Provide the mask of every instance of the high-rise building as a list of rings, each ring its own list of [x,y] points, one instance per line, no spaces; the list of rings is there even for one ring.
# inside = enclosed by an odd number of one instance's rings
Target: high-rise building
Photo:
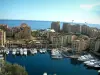
[[[63,23],[63,30],[62,28],[63,32],[70,33],[71,31],[71,27],[73,26],[69,23]]]
[[[90,27],[86,25],[82,25],[81,28],[81,33],[87,35],[91,34],[90,33]]]
[[[0,47],[5,47],[6,41],[6,32],[4,30],[0,29]]]
[[[52,22],[51,25],[51,29],[53,29],[57,32],[61,31],[60,30],[60,22]]]
[[[74,24],[76,25],[72,25],[71,30],[71,32],[76,33],[81,33],[81,26],[78,24]]]
[[[63,32],[70,33],[81,33],[81,26],[78,24],[71,25],[70,23],[63,23]]]

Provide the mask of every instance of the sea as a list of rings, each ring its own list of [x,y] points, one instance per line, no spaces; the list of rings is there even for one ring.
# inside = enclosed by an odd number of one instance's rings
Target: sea
[[[81,62],[76,59],[67,58],[59,59],[52,59],[50,53],[48,52],[44,54],[38,53],[34,55],[22,56],[15,56],[17,55],[13,56],[12,54],[7,55],[6,57],[6,61],[7,61],[13,64],[16,63],[26,68],[26,70],[28,73],[28,75],[44,75],[42,74],[46,72],[47,74],[48,75],[99,75],[98,72],[99,71],[92,68],[89,68],[82,63],[84,62]]]
[[[47,21],[33,20],[0,20],[0,24],[6,24],[10,27],[20,26],[23,22],[24,23],[28,24],[28,26],[30,26],[32,30],[40,29],[44,29],[51,28],[51,25],[52,21]],[[100,30],[100,24],[88,24],[87,22],[87,26],[99,28]],[[60,22],[60,28],[62,29],[63,24],[64,22]],[[73,23],[74,24],[78,24],[82,25],[86,23]],[[72,22],[65,22],[67,23],[71,23]]]

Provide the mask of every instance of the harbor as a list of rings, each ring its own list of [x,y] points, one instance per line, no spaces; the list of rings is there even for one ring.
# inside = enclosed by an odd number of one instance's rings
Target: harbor
[[[16,48],[10,49],[6,48],[3,50],[1,50],[1,59],[3,59],[3,55],[7,56],[5,58],[5,59],[8,63],[9,62],[13,64],[16,63],[23,66],[24,67],[25,67],[28,73],[28,75],[34,75],[32,74],[39,75],[61,75],[65,74],[76,75],[74,74],[80,75],[80,74],[83,75],[97,75],[99,74],[100,66],[100,60],[92,55],[93,54],[86,54],[78,56],[78,58],[74,58],[73,59],[74,55],[69,57],[65,57],[62,53],[62,51],[61,51],[57,48],[50,49],[42,48],[39,49],[35,48],[29,48],[31,49],[25,48]],[[82,74],[81,73],[81,72],[85,72]]]
[[[47,75],[55,75],[53,74],[60,75],[68,75],[66,74],[73,75],[98,75],[98,70],[90,69],[86,69],[88,68],[84,66],[84,64],[77,60],[69,58],[64,58],[61,60],[52,59],[50,54],[51,53],[47,52],[44,54],[43,54],[39,52],[38,53],[34,55],[22,56],[14,56],[11,54],[7,55],[6,60],[7,61],[13,63],[11,64],[16,63],[17,63],[25,67],[29,75],[34,75],[32,74],[37,75],[43,75],[44,73],[46,74],[47,72]]]

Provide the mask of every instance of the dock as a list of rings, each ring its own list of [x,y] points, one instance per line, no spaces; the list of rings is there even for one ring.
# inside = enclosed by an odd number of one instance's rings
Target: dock
[[[66,54],[62,53],[63,56],[69,58],[78,58],[80,56],[78,55],[73,55],[67,56]]]

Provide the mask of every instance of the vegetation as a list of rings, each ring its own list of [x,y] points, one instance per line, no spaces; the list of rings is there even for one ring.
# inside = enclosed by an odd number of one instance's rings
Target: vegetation
[[[40,32],[39,34],[39,31],[32,31],[31,34],[33,37],[39,36]]]
[[[11,64],[6,62],[6,64],[5,62],[3,67],[2,67],[0,75],[28,75],[26,71],[24,70],[26,69],[21,66],[17,64]]]

